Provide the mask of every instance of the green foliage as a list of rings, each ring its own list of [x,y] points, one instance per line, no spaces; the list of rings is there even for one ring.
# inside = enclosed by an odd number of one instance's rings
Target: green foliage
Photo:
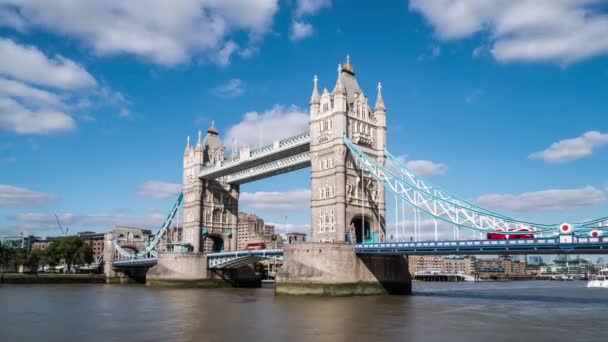
[[[32,250],[27,259],[25,263],[25,265],[29,267],[32,272],[37,272],[39,266],[42,265],[46,265],[47,263],[47,256],[45,251],[41,250]]]
[[[94,260],[93,251],[90,245],[88,244],[84,244],[76,251],[74,259],[75,263],[83,265],[84,264],[91,264]]]
[[[25,249],[2,246],[0,250],[0,264],[6,268],[12,268],[15,272],[20,265],[24,265],[27,258],[27,252]]]
[[[75,263],[86,264],[93,262],[93,254],[91,248],[88,244],[85,244],[81,238],[77,236],[67,236],[58,238],[51,243],[47,251],[47,256],[50,263],[57,264],[62,261],[66,263],[68,271]]]
[[[94,260],[93,251],[90,245],[86,243],[78,236],[67,236],[58,238],[50,244],[46,251],[35,249],[28,254],[26,250],[22,248],[17,248],[0,245],[0,265],[15,272],[16,272],[21,265],[28,267],[32,272],[36,272],[40,265],[46,265],[55,266],[64,262],[67,264],[67,270],[70,270],[74,264],[91,264]]]

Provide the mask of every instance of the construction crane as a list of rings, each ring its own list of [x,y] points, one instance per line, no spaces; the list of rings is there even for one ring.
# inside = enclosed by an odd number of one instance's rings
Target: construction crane
[[[59,218],[58,218],[57,214],[55,214],[56,220],[62,235],[62,236],[66,236],[68,234],[69,228],[67,227],[64,229],[60,222]]]

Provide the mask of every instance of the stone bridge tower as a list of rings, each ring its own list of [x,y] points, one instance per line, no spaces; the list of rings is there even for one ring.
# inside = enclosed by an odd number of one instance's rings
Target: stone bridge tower
[[[360,242],[385,241],[385,192],[383,187],[358,165],[357,161],[353,159],[343,141],[344,134],[379,163],[385,165],[385,159],[383,151],[386,143],[386,110],[381,93],[381,87],[379,83],[376,103],[372,109],[368,104],[368,98],[360,88],[356,79],[353,68],[347,56],[346,64],[338,67],[338,77],[332,93],[325,89],[319,94],[316,75],[310,103],[310,122],[311,182],[312,242]]]
[[[195,146],[190,145],[189,136],[184,154],[183,169],[183,241],[191,245],[194,253],[208,253],[214,251],[227,251],[236,250],[237,246],[237,230],[239,186],[227,184],[223,178],[207,181],[200,179],[199,174],[202,167],[225,159],[225,148],[213,123],[212,122],[204,139],[200,130],[198,134],[198,140]]]

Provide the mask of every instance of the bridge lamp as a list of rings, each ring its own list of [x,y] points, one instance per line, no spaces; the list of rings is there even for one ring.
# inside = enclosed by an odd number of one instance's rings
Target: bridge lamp
[[[572,229],[571,225],[567,223],[562,223],[560,226],[560,233],[564,234],[571,233]]]
[[[603,235],[603,231],[599,230],[593,230],[589,232],[589,236],[592,237],[601,237]]]

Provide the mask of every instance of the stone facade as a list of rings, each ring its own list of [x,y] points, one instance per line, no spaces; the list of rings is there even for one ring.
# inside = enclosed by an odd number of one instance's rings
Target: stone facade
[[[248,243],[258,243],[265,242],[268,248],[273,248],[272,237],[274,233],[274,226],[265,224],[264,220],[253,214],[239,213],[238,217],[237,242],[237,246],[239,250],[243,250]]]
[[[326,89],[319,95],[316,76],[310,103],[310,111],[311,199],[312,242],[383,241],[385,237],[385,197],[384,188],[357,164],[348,151],[343,141],[345,135],[379,163],[384,165],[385,159],[383,151],[386,143],[386,111],[379,87],[377,100],[373,110],[368,104],[368,99],[359,86],[349,59],[343,67],[339,66],[336,85],[331,93]]]
[[[285,245],[283,265],[279,268],[276,279],[276,294],[305,295],[313,294],[320,295],[364,295],[387,294],[411,294],[411,278],[408,269],[407,256],[388,256],[382,255],[356,256],[353,244],[317,243],[297,243]]]
[[[184,154],[183,169],[183,240],[191,245],[194,253],[208,253],[214,251],[231,251],[237,249],[236,234],[238,210],[239,186],[227,184],[223,178],[210,181],[201,180],[198,176],[202,167],[225,159],[225,148],[222,143],[217,130],[212,122],[204,139],[199,131],[197,144],[193,147],[188,140]]]
[[[468,256],[453,256],[431,255],[414,255],[409,257],[409,268],[411,273],[419,275],[422,274],[462,274],[471,275],[474,266],[475,258]]]

